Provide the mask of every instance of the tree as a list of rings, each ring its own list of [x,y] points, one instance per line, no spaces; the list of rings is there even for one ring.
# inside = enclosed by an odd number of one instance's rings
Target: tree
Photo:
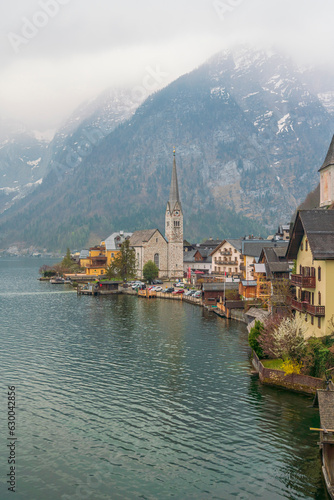
[[[258,357],[261,359],[263,358],[263,352],[262,348],[259,344],[258,339],[261,334],[263,331],[263,325],[259,320],[255,320],[254,326],[250,329],[249,336],[248,338],[250,347],[254,350]]]
[[[151,283],[157,276],[158,278],[159,271],[158,267],[155,265],[153,261],[149,260],[143,267],[143,275],[145,279]]]
[[[306,331],[306,326],[299,318],[289,317],[284,317],[276,326],[268,328],[265,323],[263,333],[259,337],[259,344],[262,348],[265,355],[272,358],[281,358],[284,360],[290,359],[290,360],[299,362],[305,353],[306,347],[305,335]]]
[[[73,261],[71,255],[70,250],[68,247],[67,250],[66,254],[61,263],[62,267],[64,268],[68,268],[72,266],[73,265]]]
[[[120,252],[115,256],[107,270],[107,276],[111,278],[117,277],[123,280],[136,277],[136,271],[137,273],[136,264],[135,250],[132,248],[130,246],[129,240],[125,240],[121,245]]]

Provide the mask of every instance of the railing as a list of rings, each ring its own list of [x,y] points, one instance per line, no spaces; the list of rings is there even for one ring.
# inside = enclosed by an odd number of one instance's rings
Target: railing
[[[306,307],[306,311],[310,314],[316,316],[325,316],[325,306],[316,306],[309,304],[307,304]]]
[[[304,302],[299,301],[295,299],[292,299],[291,304],[292,308],[293,308],[301,312],[305,312],[306,308],[306,303]]]
[[[232,251],[224,250],[225,251],[220,251],[220,254],[224,256],[227,256],[232,255]]]
[[[306,312],[314,316],[325,316],[325,306],[317,306],[310,304],[305,301],[299,301],[295,299],[292,299],[291,304],[292,308],[293,308],[301,312]]]
[[[238,265],[238,261],[236,260],[232,261],[224,260],[220,260],[220,259],[216,261],[215,264],[222,265],[231,265],[235,266]]]
[[[316,286],[316,277],[314,276],[304,276],[300,274],[292,274],[291,277],[291,282],[293,285],[305,288],[315,288]]]

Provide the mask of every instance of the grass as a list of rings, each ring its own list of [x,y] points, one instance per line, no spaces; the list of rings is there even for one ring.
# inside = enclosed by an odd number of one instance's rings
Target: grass
[[[280,359],[271,359],[261,360],[262,363],[265,368],[275,369],[278,370],[282,370],[283,360],[279,358]]]

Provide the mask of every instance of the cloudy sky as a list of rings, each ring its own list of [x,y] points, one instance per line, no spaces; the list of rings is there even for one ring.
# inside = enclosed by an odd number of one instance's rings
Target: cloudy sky
[[[0,118],[19,120],[30,128],[42,131],[56,128],[82,101],[93,97],[108,87],[123,85],[128,86],[162,86],[199,65],[214,53],[235,43],[259,44],[279,46],[303,64],[324,63],[334,66],[332,51],[334,46],[334,31],[331,26],[334,15],[334,0],[203,0],[125,0],[116,2],[112,0],[17,0],[0,3],[0,58]],[[153,80],[152,72],[157,72],[159,76]]]

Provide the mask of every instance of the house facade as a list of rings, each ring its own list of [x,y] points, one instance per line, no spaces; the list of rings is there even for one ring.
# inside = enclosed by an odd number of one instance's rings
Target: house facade
[[[212,272],[216,274],[226,276],[230,276],[241,275],[242,271],[243,259],[241,252],[242,244],[242,239],[225,239],[211,252],[212,262]]]
[[[334,316],[334,210],[303,210],[298,212],[293,229],[292,235],[286,257],[296,260],[296,274],[292,274],[291,281],[296,288],[296,295],[291,303],[296,315],[304,319],[307,326],[307,336],[321,337],[332,333],[334,329],[332,322]]]
[[[168,276],[168,243],[164,237],[158,229],[153,229],[149,230],[145,230],[135,231],[130,238],[130,246],[135,250],[137,273],[138,278],[143,278],[143,266],[150,260],[155,263],[159,270],[159,278],[164,278]]]

